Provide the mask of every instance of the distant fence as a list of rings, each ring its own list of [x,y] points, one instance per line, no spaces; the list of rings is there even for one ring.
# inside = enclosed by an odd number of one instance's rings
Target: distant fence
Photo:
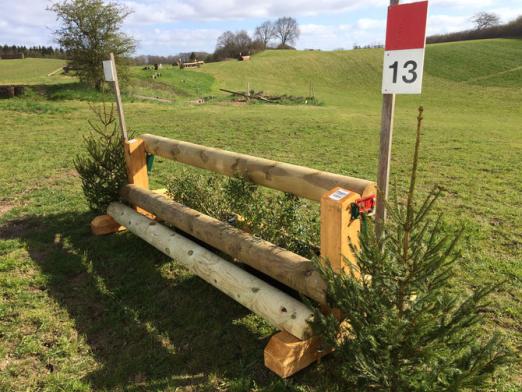
[[[0,85],[0,98],[14,98],[15,96],[19,96],[23,95],[25,91],[25,87],[20,85]]]

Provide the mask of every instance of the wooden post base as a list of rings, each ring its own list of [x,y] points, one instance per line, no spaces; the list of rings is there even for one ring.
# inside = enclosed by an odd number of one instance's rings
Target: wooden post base
[[[98,236],[112,234],[120,231],[127,230],[114,220],[111,216],[107,215],[101,215],[94,218],[91,222],[90,227],[93,234]]]
[[[283,331],[273,335],[264,350],[264,365],[282,378],[286,378],[291,376],[310,365],[331,352],[331,350],[326,350],[322,348],[320,338],[316,336],[306,340],[300,340],[288,333]]]

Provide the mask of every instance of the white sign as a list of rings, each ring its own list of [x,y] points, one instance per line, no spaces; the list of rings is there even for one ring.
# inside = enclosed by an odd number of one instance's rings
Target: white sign
[[[402,50],[386,51],[384,57],[382,93],[387,94],[420,94],[422,91],[422,86],[424,62],[424,49],[411,49],[409,50]]]
[[[339,189],[329,196],[331,200],[338,201],[342,199],[350,194],[350,191],[343,189]]]
[[[427,1],[420,2],[392,5],[388,9],[386,37],[383,68],[382,94],[420,94],[422,90],[424,59],[428,5]]]
[[[115,70],[113,66],[113,62],[110,60],[106,60],[108,61],[103,61],[103,67],[105,80],[110,82],[114,82],[115,80],[115,74],[116,74]]]

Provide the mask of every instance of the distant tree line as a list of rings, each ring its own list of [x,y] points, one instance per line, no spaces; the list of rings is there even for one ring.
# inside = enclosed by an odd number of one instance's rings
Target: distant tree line
[[[176,55],[163,56],[155,55],[142,55],[134,57],[133,60],[134,64],[138,65],[159,64],[175,64],[179,61],[184,62],[189,62],[198,60],[202,60],[208,62],[211,60],[212,54],[205,52],[182,52]]]
[[[360,45],[356,43],[353,45],[353,49],[355,50],[360,49],[367,49],[380,48],[384,48],[384,45],[381,43],[375,43],[363,45]]]
[[[522,15],[511,21],[505,24],[500,24],[500,19],[494,14],[482,12],[474,16],[472,20],[475,25],[474,29],[467,30],[453,33],[434,35],[427,38],[427,43],[437,43],[459,41],[496,38],[522,38]]]
[[[67,52],[62,48],[55,48],[51,46],[34,46],[30,47],[4,44],[4,46],[0,45],[0,57],[4,55],[13,55],[22,54],[26,57],[49,58],[56,58],[63,59],[67,58]]]
[[[256,27],[253,38],[244,30],[235,32],[227,31],[218,37],[215,51],[211,58],[214,61],[220,61],[229,58],[236,58],[242,55],[250,55],[268,48],[281,49],[292,49],[300,35],[298,23],[293,17],[283,17],[273,21],[266,21]]]

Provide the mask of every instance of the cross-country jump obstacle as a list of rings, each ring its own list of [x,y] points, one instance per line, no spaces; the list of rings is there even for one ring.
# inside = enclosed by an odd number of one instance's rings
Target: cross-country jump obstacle
[[[147,156],[153,155],[228,176],[241,177],[253,183],[315,201],[320,203],[320,254],[322,260],[326,260],[339,272],[346,262],[356,263],[351,244],[357,248],[361,221],[359,214],[353,214],[354,209],[361,212],[371,212],[375,206],[376,184],[370,181],[317,170],[148,134],[127,141],[123,118],[124,145],[128,182],[121,190],[121,197],[128,205],[117,202],[111,202],[106,215],[96,217],[91,223],[93,234],[108,234],[127,229],[182,265],[201,278],[269,322],[280,331],[271,337],[264,351],[264,365],[285,379],[327,354],[321,347],[320,339],[313,335],[309,322],[314,313],[299,300],[240,268],[237,264],[226,260],[210,250],[185,237],[182,232],[229,256],[233,260],[247,265],[296,291],[321,305],[326,305],[326,285],[311,261],[299,255],[256,237],[233,226],[192,209],[149,189]],[[117,104],[122,118],[121,102],[117,90]],[[160,221],[176,229],[175,232]]]

